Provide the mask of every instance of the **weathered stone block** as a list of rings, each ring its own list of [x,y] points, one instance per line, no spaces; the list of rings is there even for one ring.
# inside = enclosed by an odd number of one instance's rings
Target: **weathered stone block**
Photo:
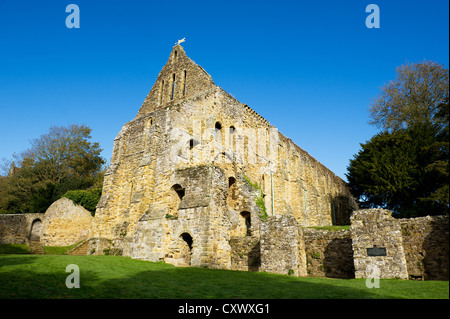
[[[408,275],[401,231],[400,222],[392,217],[392,212],[382,209],[368,209],[355,211],[351,217],[351,230],[353,254],[355,269],[355,278],[396,278],[407,279]],[[367,248],[385,248],[386,255],[375,256],[368,254]]]

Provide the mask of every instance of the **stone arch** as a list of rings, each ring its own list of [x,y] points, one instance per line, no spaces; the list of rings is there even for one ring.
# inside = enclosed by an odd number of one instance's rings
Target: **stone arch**
[[[236,129],[234,126],[230,126],[229,129],[228,136],[229,134],[228,141],[228,147],[230,151],[235,152],[236,150]]]
[[[182,259],[184,260],[183,263],[186,267],[191,265],[191,260],[193,245],[193,239],[192,237],[189,233],[185,232],[180,235],[181,240],[181,244],[180,253]]]
[[[228,178],[228,185],[230,189],[236,182],[236,178],[232,176]]]
[[[29,237],[30,241],[40,241],[41,233],[42,228],[43,224],[41,220],[42,219],[34,219],[31,225]]]
[[[168,215],[172,215],[174,217],[178,217],[178,211],[180,204],[182,200],[185,195],[185,189],[179,184],[174,184],[171,188],[169,194],[168,211]]]
[[[227,205],[232,208],[233,208],[236,206],[238,197],[238,189],[235,177],[232,176],[228,178],[228,188],[227,201]]]
[[[244,211],[240,213],[240,227],[242,236],[251,236],[251,216],[250,212],[246,211]]]
[[[215,124],[214,135],[215,140],[219,142],[220,144],[222,141],[222,125],[221,123],[217,121]]]

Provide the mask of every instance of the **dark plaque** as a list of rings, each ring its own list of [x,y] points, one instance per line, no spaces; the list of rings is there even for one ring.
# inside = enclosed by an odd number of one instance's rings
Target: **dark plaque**
[[[367,255],[370,256],[386,256],[386,248],[382,247],[374,247],[372,248],[367,248]]]

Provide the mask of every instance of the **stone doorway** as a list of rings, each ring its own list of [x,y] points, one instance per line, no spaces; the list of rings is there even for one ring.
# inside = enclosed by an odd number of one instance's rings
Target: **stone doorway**
[[[41,219],[37,219],[32,222],[30,231],[29,242],[30,252],[33,254],[44,254],[44,251],[41,245],[40,240],[41,233],[42,227],[43,225]]]
[[[30,233],[30,241],[40,241],[41,232],[42,228],[42,221],[39,219],[37,219],[32,222]]]
[[[181,255],[184,260],[184,265],[186,266],[190,266],[191,264],[191,257],[192,253],[193,241],[192,236],[188,233],[184,233],[179,236],[182,240],[181,252],[180,250]]]

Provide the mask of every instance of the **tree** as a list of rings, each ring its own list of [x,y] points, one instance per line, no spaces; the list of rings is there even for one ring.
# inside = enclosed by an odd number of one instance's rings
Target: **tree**
[[[85,189],[93,187],[100,188],[103,180],[102,167],[106,161],[100,156],[101,150],[99,144],[90,142],[91,136],[91,129],[84,125],[70,125],[66,127],[52,126],[49,132],[31,141],[31,147],[19,155],[15,155],[15,161],[20,164],[20,168],[15,170],[15,174],[10,174],[0,180],[1,186],[0,211],[11,213],[44,212],[51,204],[69,190]]]
[[[412,125],[420,123],[430,123],[435,126],[440,120],[438,114],[440,106],[448,100],[449,94],[449,89],[448,70],[438,63],[430,61],[423,61],[423,62],[407,64],[401,66],[396,69],[397,73],[396,78],[383,86],[380,93],[373,101],[369,109],[371,120],[369,123],[386,130],[395,130],[409,127]]]
[[[100,156],[101,150],[99,144],[89,142],[91,129],[84,125],[76,125],[72,124],[67,127],[62,127],[54,126],[49,129],[49,132],[36,139],[31,140],[31,148],[23,153],[23,157],[27,158],[33,162],[33,167],[40,180],[46,180],[58,183],[68,178],[88,177],[97,172],[105,162]]]
[[[448,70],[435,62],[426,61],[419,63],[407,64],[397,68],[397,77],[381,88],[381,92],[373,101],[370,107],[371,124],[381,127],[382,131],[365,144],[361,144],[362,150],[350,161],[347,177],[354,196],[359,199],[361,207],[384,207],[392,210],[400,216],[406,217],[441,214],[448,214],[449,204],[449,187],[448,183],[449,171],[448,159],[449,153],[449,95]]]
[[[361,144],[362,149],[350,162],[347,177],[354,196],[358,199],[360,208],[371,208],[380,207],[390,209],[400,217],[411,217],[441,214],[448,214],[448,197],[439,195],[436,191],[447,184],[447,196],[448,194],[448,172],[432,168],[436,158],[440,156],[438,149],[431,147],[435,142],[436,130],[432,125],[421,124],[407,129],[397,130],[391,133],[385,131],[378,134],[365,144]]]

